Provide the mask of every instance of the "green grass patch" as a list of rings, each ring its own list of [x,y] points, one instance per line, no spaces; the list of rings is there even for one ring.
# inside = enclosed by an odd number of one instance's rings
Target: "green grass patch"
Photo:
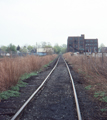
[[[104,108],[99,110],[102,112],[106,112],[107,110],[106,108]]]
[[[44,68],[48,67],[48,64],[43,66]]]
[[[3,99],[7,99],[11,97],[18,97],[20,95],[19,91],[20,87],[26,87],[27,83],[26,83],[21,80],[16,84],[18,85],[14,86],[13,86],[9,89],[11,90],[4,91],[0,93],[0,99],[2,100]]]
[[[30,78],[32,76],[36,76],[37,74],[37,72],[33,72],[29,73],[26,73],[20,77],[20,80],[22,80]]]
[[[101,97],[105,96],[105,92],[101,91],[97,92],[95,92],[94,95],[94,97]]]
[[[89,85],[85,87],[86,90],[90,90],[92,86],[90,85]]]
[[[100,101],[105,102],[107,102],[107,96],[105,96],[101,98]]]
[[[99,100],[103,102],[107,102],[107,97],[105,92],[103,91],[99,91],[94,93],[94,97],[97,97],[95,98],[99,97]]]
[[[0,99],[2,100],[3,99],[7,99],[11,97],[16,97],[20,95],[21,94],[17,91],[9,90],[5,91],[1,93],[0,94]]]
[[[13,86],[12,85],[11,90],[15,91],[19,91],[19,88],[22,87],[26,87],[27,83],[26,83],[21,80],[19,81],[18,82],[16,86]]]

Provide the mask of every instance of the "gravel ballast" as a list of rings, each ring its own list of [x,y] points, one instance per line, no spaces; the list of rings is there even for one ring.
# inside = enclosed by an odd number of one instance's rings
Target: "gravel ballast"
[[[60,58],[59,63],[53,74],[51,76],[48,81],[45,85],[44,89],[39,93],[38,97],[35,98],[29,105],[25,111],[22,117],[21,116],[21,120],[27,120],[31,119],[38,120],[77,120],[77,117],[75,107],[75,103],[74,101],[72,88],[69,76],[68,77],[68,73],[64,63],[62,59],[61,60]]]

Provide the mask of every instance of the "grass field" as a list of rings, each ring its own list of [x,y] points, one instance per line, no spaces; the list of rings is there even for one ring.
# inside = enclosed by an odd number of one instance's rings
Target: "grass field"
[[[63,55],[66,60],[72,67],[75,71],[79,73],[79,75],[83,77],[84,81],[85,89],[90,91],[91,95],[92,93],[94,98],[95,97],[97,100],[107,103],[107,57],[104,57],[103,61],[102,63],[102,58],[100,57],[96,57],[81,55],[75,56],[70,54],[73,54],[71,53],[67,53]]]
[[[8,57],[2,58],[0,60],[0,90],[1,92],[7,90],[11,88],[11,87],[16,85],[20,79],[20,77],[24,75],[25,74],[30,73],[34,71],[39,71],[43,66],[47,64],[51,61],[55,59],[58,56],[56,55],[50,55],[39,57],[41,56],[35,56],[31,55],[33,56],[20,57],[12,58],[6,58]]]

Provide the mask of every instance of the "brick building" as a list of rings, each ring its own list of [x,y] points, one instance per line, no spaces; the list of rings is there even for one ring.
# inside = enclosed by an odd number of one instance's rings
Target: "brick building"
[[[67,44],[67,51],[70,52],[98,52],[98,39],[85,39],[84,35],[80,35],[82,36],[72,36],[68,37]]]

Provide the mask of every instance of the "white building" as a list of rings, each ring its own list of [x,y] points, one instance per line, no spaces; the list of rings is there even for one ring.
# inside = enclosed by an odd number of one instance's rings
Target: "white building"
[[[37,54],[40,55],[47,55],[55,53],[54,52],[53,48],[37,48]]]

